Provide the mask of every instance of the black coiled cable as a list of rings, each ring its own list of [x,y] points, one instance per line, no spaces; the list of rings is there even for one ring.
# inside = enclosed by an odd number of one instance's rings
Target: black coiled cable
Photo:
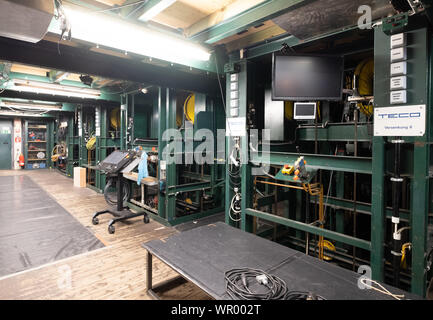
[[[326,300],[322,297],[307,292],[289,291],[285,282],[279,277],[267,273],[262,270],[247,268],[231,269],[225,273],[226,289],[227,294],[234,300]],[[262,282],[261,286],[266,288],[260,292],[255,292],[250,289],[250,284],[259,282],[256,277],[261,277],[265,276],[267,282],[266,284]]]

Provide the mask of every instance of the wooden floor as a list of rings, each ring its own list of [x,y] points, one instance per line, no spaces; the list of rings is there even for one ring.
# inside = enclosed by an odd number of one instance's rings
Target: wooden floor
[[[142,218],[138,217],[127,222],[116,224],[116,233],[110,236],[107,231],[107,223],[111,217],[106,215],[100,216],[100,224],[96,226],[92,225],[91,220],[92,214],[96,211],[105,209],[106,205],[103,195],[87,188],[78,188],[73,186],[72,179],[68,178],[54,170],[39,170],[0,171],[0,175],[28,175],[84,226],[106,245],[106,247],[22,272],[0,278],[0,299],[150,299],[145,290],[146,282],[145,270],[146,264],[146,251],[141,247],[141,243],[154,239],[163,239],[178,231],[173,228],[166,227],[152,220],[149,224],[144,224]],[[188,283],[164,293],[162,297],[166,299],[208,299],[208,296],[193,284]],[[155,284],[173,277],[177,274],[164,264],[154,259],[153,280]],[[69,273],[71,282],[67,281]]]

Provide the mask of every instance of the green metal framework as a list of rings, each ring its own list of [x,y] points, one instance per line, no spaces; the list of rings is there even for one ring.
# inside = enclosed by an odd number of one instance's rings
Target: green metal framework
[[[273,152],[267,154],[250,152],[250,164],[243,164],[241,170],[241,209],[241,223],[235,223],[230,218],[230,201],[233,196],[233,191],[228,182],[226,186],[226,222],[249,232],[254,232],[253,220],[258,218],[294,230],[298,239],[304,232],[336,241],[337,247],[357,247],[370,253],[370,265],[372,269],[372,275],[375,280],[385,281],[386,254],[389,250],[386,245],[387,226],[393,211],[388,207],[387,192],[389,181],[390,164],[392,157],[386,148],[387,140],[381,137],[372,137],[370,126],[361,124],[356,129],[356,138],[358,142],[372,142],[372,157],[353,157],[325,154],[305,154],[309,166],[327,172],[334,172],[337,184],[335,196],[328,200],[326,205],[335,209],[335,221],[330,229],[324,229],[302,222],[302,202],[299,192],[270,195],[260,199],[259,207],[272,206],[276,198],[280,201],[288,201],[286,210],[281,216],[254,209],[251,202],[253,186],[251,175],[252,162],[278,166],[294,162],[300,154]],[[410,210],[400,209],[401,220],[411,226],[410,237],[412,245],[412,258],[410,271],[411,291],[424,297],[426,288],[426,258],[428,234],[427,225],[432,222],[429,205],[431,197],[429,167],[431,163],[430,155],[431,151],[430,142],[433,129],[431,125],[432,115],[428,111],[427,118],[427,131],[423,137],[411,138],[404,138],[409,147],[404,157],[403,170],[410,181]],[[432,48],[431,33],[425,28],[418,26],[407,31],[411,40],[409,61],[413,91],[408,104],[427,104],[427,111],[433,106],[432,95]],[[389,74],[389,66],[390,38],[380,28],[376,28],[374,51],[376,65],[375,76],[375,107],[389,106],[389,78],[385,75]],[[298,140],[306,142],[316,140],[326,146],[327,142],[343,140],[349,142],[355,141],[355,130],[353,125],[341,124],[330,124],[325,128],[301,128],[298,133]],[[231,59],[241,68],[238,74],[239,82],[239,117],[247,117],[247,106],[253,99],[251,93],[254,87],[254,64],[232,55]],[[371,203],[354,202],[344,198],[345,173],[355,173],[371,176]],[[344,234],[344,212],[353,212],[356,206],[357,213],[371,216],[371,236],[369,241]],[[293,47],[299,44],[296,38],[289,37],[248,49],[247,59],[254,58],[279,50],[283,41]],[[241,154],[249,154],[248,138],[240,137]],[[228,137],[226,151],[229,155],[233,145],[233,139]],[[230,72],[227,77],[227,92],[230,92]],[[227,94],[227,105],[230,105],[230,98]],[[332,34],[343,33],[347,31],[340,31]],[[314,204],[315,198],[309,199]],[[229,181],[228,173],[225,181]]]
[[[184,174],[182,170],[183,164],[167,163],[165,172],[161,172],[161,163],[164,159],[163,153],[169,142],[163,140],[163,133],[168,129],[177,129],[176,117],[177,107],[176,109],[177,98],[175,89],[165,88],[158,88],[157,108],[158,116],[158,143],[157,147],[159,160],[158,171],[159,182],[163,181],[165,187],[159,188],[158,195],[158,207],[157,212],[145,209],[150,217],[165,225],[174,225],[201,218],[224,211],[224,202],[221,196],[221,191],[224,186],[223,171],[224,173],[224,165],[215,164],[210,166],[210,175],[201,175],[197,165],[195,171]],[[186,192],[193,193],[196,201],[200,201],[201,191],[213,196],[217,205],[215,207],[196,213],[180,216],[176,214],[176,198],[179,193],[184,193]],[[216,111],[216,103],[211,99],[206,102],[206,111]],[[197,181],[198,182],[180,183],[182,177]],[[216,112],[213,112],[213,117],[212,122],[215,129],[216,127]],[[128,203],[128,206],[133,209],[143,209],[138,207],[133,203]],[[143,145],[144,150],[149,150],[150,146]],[[162,180],[164,173],[166,178]]]

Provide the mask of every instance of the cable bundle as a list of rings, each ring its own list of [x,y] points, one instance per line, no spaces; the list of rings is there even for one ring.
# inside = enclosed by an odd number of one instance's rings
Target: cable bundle
[[[268,274],[262,270],[245,268],[246,269],[235,269],[225,272],[226,288],[228,294],[232,299],[239,300],[283,300],[288,290],[284,281],[276,276]],[[267,292],[261,293],[253,292],[249,289],[248,284],[251,281],[258,281],[256,277],[261,277],[264,275],[266,278],[266,284],[262,283],[267,288]]]
[[[225,273],[226,289],[227,294],[234,300],[325,300],[323,297],[312,294],[308,292],[289,291],[285,282],[280,278],[274,275],[269,274],[259,269],[241,268],[243,269],[234,269],[230,270]],[[254,292],[249,288],[249,284],[255,283],[256,281],[266,288],[266,291],[260,292]]]

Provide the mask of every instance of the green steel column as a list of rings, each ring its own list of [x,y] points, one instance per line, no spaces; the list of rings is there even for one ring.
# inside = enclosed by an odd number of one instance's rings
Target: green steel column
[[[95,154],[96,158],[95,161],[95,165],[96,165],[107,157],[107,148],[106,150],[107,143],[107,107],[100,107],[100,135],[98,138],[97,136]],[[104,190],[106,181],[105,180],[105,175],[99,170],[95,170],[95,186],[102,191]]]
[[[295,214],[296,218],[296,221],[303,221],[302,214],[303,210],[303,202],[304,204],[303,197],[304,191],[298,190],[292,190],[296,195],[296,210]],[[298,229],[296,229],[295,233],[297,238],[300,239],[301,239],[304,237],[305,233],[304,233]]]
[[[67,157],[67,175],[69,176],[73,176],[73,170],[74,164],[73,166],[74,144],[74,116],[73,116],[68,119],[68,124],[67,145],[68,150]]]
[[[162,140],[163,133],[166,129],[166,116],[167,92],[168,89],[159,87],[158,90],[157,111],[158,127],[158,131],[157,135],[158,141],[158,158],[159,162],[158,169],[158,177],[161,177],[161,166],[160,164],[162,160],[162,153],[166,145],[166,142]],[[158,212],[159,216],[165,219],[166,217],[166,210],[165,206],[166,200],[165,194],[160,191],[159,190]]]
[[[429,169],[431,148],[428,142],[430,142],[433,129],[431,125],[433,116],[430,110],[433,104],[433,96],[432,92],[433,86],[433,44],[425,29],[420,29],[416,34],[417,44],[426,44],[424,51],[420,53],[417,57],[420,64],[419,75],[426,69],[428,70],[425,83],[428,85],[424,93],[420,87],[419,97],[417,102],[422,103],[425,101],[423,96],[427,95],[426,104],[427,104],[426,113],[427,122],[425,135],[421,137],[416,137],[414,144],[414,164],[411,194],[411,214],[412,256],[412,274],[411,291],[421,296],[425,296],[426,292],[426,269],[427,237],[428,231],[427,231],[429,207]],[[426,59],[427,68],[423,68],[422,64]],[[421,54],[429,54],[426,57]],[[420,47],[420,51],[424,48]]]
[[[373,137],[372,156],[371,168],[372,172],[371,227],[371,246],[370,263],[372,270],[372,279],[380,281],[384,281],[384,250],[385,230],[386,226],[385,221],[385,161],[386,157],[385,148],[385,142],[383,137]],[[374,107],[384,107],[389,106],[389,80],[388,76],[390,71],[390,38],[383,32],[381,28],[376,28],[374,36],[374,61],[375,67],[374,90],[375,96]]]
[[[385,164],[385,148],[384,139],[381,137],[374,137],[373,142],[372,178],[372,197],[371,204],[372,202],[371,211],[372,215],[371,220],[371,251],[370,262],[372,270],[372,279],[379,281],[384,281],[384,247],[385,225],[385,193],[384,186]]]
[[[337,172],[335,173],[336,189],[336,197],[339,198],[344,198],[344,172]],[[339,232],[340,233],[344,233],[344,210],[340,209],[336,209],[338,210],[335,210],[335,231]],[[344,245],[340,243],[339,243],[335,245],[339,246],[337,247],[341,247]],[[328,208],[329,212],[330,211],[332,210]]]
[[[232,187],[230,182],[229,167],[229,159],[230,153],[233,147],[233,139],[230,137],[226,137],[225,141],[226,141],[225,145],[226,163],[227,169],[225,172],[225,182],[226,180],[225,189],[225,223],[235,227],[235,222],[230,219],[230,208],[231,202],[233,195]],[[230,104],[230,95],[228,94],[230,91],[230,73],[226,73],[226,104],[225,102],[226,108],[226,118],[230,117],[229,116],[228,111]],[[225,129],[228,130],[228,128]]]
[[[242,210],[241,215],[241,229],[248,232],[253,232],[253,218],[250,216],[245,214],[245,210],[252,207],[252,187],[253,189],[251,174],[251,167],[248,162],[243,162],[241,169],[241,206]],[[254,82],[255,68],[254,64],[244,61],[240,63],[241,68],[241,72],[239,75],[239,117],[243,117],[247,118],[248,109],[248,105],[251,101],[253,94],[249,92],[254,88]],[[248,132],[246,129],[245,136],[240,139],[241,156],[245,155],[247,160],[249,153],[249,139]]]
[[[166,122],[167,120],[166,127],[168,129],[177,129],[176,120],[176,91],[172,89],[166,89]],[[168,223],[174,220],[176,215],[176,195],[169,195],[166,200],[167,204],[166,209]],[[176,171],[176,164],[174,163],[172,164],[167,164],[167,180],[166,189],[172,186],[177,186]]]
[[[127,95],[123,95],[121,98],[120,117],[120,148],[121,150],[125,150],[126,146],[125,140],[126,136],[126,130],[127,128],[125,124],[125,115],[127,107],[128,100],[128,96]]]
[[[135,130],[135,94],[132,94],[131,101],[131,109],[130,118],[131,116],[133,120],[132,125],[130,132],[130,145],[131,147],[133,143],[135,138],[134,132]]]
[[[345,179],[344,176],[345,176],[344,172],[335,172],[335,177],[336,197],[339,198],[344,198],[344,193],[345,187],[344,183]],[[340,209],[336,209],[338,210],[335,210],[335,230],[340,233],[344,233],[344,222],[345,214],[344,210]],[[339,247],[343,247],[342,243],[335,244]],[[344,152],[340,153],[337,154],[339,155],[344,155]]]
[[[80,167],[88,161],[86,161],[87,157],[87,153],[84,152],[83,148],[86,149],[85,147],[83,127],[83,118],[84,114],[83,109],[84,108],[80,107],[78,113],[79,111],[79,117],[81,124],[81,130],[80,127],[80,123],[79,126],[79,134],[78,132],[79,138],[79,165]]]
[[[46,127],[46,149],[45,154],[46,152],[46,157],[44,158],[48,159],[45,161],[47,168],[48,168],[52,167],[50,153],[54,146],[52,146],[54,139],[55,139],[54,134],[52,123],[52,121],[48,121],[45,123]]]
[[[426,284],[426,272],[427,230],[427,226],[429,191],[428,175],[429,167],[429,149],[424,137],[416,138],[414,149],[414,170],[411,194],[412,201],[411,205],[412,247],[412,274],[411,291],[421,296],[425,296]]]

